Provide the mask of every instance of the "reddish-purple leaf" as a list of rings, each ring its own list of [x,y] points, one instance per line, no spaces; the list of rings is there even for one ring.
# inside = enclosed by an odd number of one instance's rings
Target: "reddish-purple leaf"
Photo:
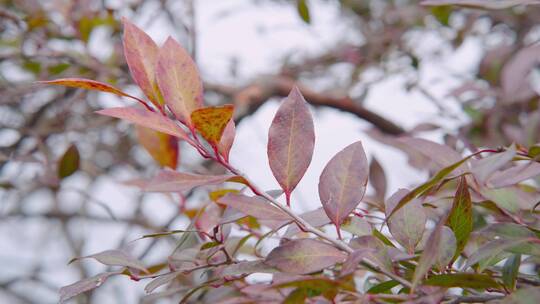
[[[237,263],[223,266],[216,269],[216,273],[220,276],[235,276],[244,274],[261,273],[275,273],[279,272],[278,270],[265,264],[260,260],[256,260],[254,261],[241,261]]]
[[[392,271],[392,261],[388,252],[388,248],[381,240],[374,236],[370,235],[367,235],[352,239],[349,243],[350,247],[356,250],[363,250],[370,249],[364,252],[364,257],[378,265],[380,267],[387,270]]]
[[[400,200],[408,194],[408,191],[404,189],[400,189],[387,200],[386,207],[386,213],[388,220],[388,225],[390,230],[396,241],[400,243],[409,253],[414,253],[415,248],[422,238],[424,232],[427,219],[426,215],[420,201],[418,199],[414,199],[394,213],[392,217],[388,219],[388,216],[398,204]]]
[[[83,259],[89,258],[93,258],[99,262],[106,265],[111,266],[121,266],[133,268],[144,272],[148,273],[148,271],[142,262],[121,250],[108,250],[95,254],[82,257],[73,258],[69,263]]]
[[[439,247],[437,251],[435,262],[435,265],[441,273],[444,271],[455,255],[457,246],[457,241],[455,236],[452,230],[448,226],[443,226],[441,232],[441,239],[439,243]]]
[[[540,45],[533,45],[521,49],[508,60],[503,67],[501,73],[501,85],[504,99],[509,103],[518,102],[524,102],[537,95],[531,85],[529,75],[540,60]]]
[[[227,161],[229,160],[229,154],[233,144],[235,137],[235,124],[233,119],[230,119],[224,130],[220,141],[218,145],[218,150],[221,156]]]
[[[373,249],[366,248],[368,249],[364,249],[356,250],[350,254],[349,255],[343,264],[340,275],[345,276],[350,274],[354,272],[359,263],[365,258],[367,253],[374,253]]]
[[[120,274],[119,272],[105,272],[92,277],[81,280],[70,285],[65,286],[60,289],[60,298],[59,303],[64,303],[68,300],[80,294],[94,289],[102,285],[110,276]]]
[[[144,32],[125,18],[123,20],[124,26],[123,45],[125,58],[130,70],[132,77],[152,103],[158,107],[161,107],[162,101],[160,98],[155,75],[155,71],[158,59],[159,48],[153,40]]]
[[[540,163],[532,161],[531,162],[524,164],[519,165],[503,171],[495,173],[487,182],[491,187],[500,188],[514,185],[518,183],[534,177],[540,174]]]
[[[230,175],[219,175],[215,176],[186,173],[168,170],[162,170],[148,184],[144,186],[144,191],[155,192],[180,192],[187,191],[199,186],[218,184],[225,182],[234,177]]]
[[[144,127],[136,126],[137,135],[139,143],[143,146],[159,165],[173,169],[176,169],[178,161],[179,150],[178,143],[178,138],[167,134]]]
[[[386,193],[387,187],[387,183],[385,174],[384,170],[375,157],[371,161],[369,169],[369,180],[371,185],[375,191],[375,196],[380,202],[384,201]]]
[[[367,159],[360,141],[359,141],[348,146],[333,157],[325,167],[320,177],[318,186],[320,199],[327,214],[330,219],[338,228],[347,217],[356,207],[361,201],[364,195],[368,178],[368,166]]]
[[[117,118],[122,119],[141,126],[174,136],[187,141],[192,141],[184,130],[182,129],[171,120],[166,117],[156,113],[141,109],[130,107],[117,107],[115,108],[110,108],[97,111],[96,113]]]
[[[424,250],[421,255],[414,273],[412,283],[415,288],[425,275],[438,260],[439,257],[440,243],[442,239],[443,227],[446,222],[447,218],[446,216],[440,220],[433,230],[426,243]]]
[[[191,126],[191,113],[195,110],[202,107],[203,103],[203,88],[197,67],[187,51],[177,42],[173,39],[170,36],[159,51],[158,62],[156,72],[157,83],[165,101],[165,102],[178,119],[190,126]]]
[[[305,173],[311,161],[314,147],[315,138],[313,121],[306,101],[301,94],[298,88],[294,87],[288,96],[283,101],[274,118],[270,127],[267,149],[269,164],[274,176],[284,191],[287,197],[287,203],[289,204],[290,195]]]
[[[399,138],[399,142],[405,144],[409,148],[417,152],[430,159],[434,162],[440,167],[446,167],[460,161],[462,157],[459,153],[447,146],[439,144],[435,142],[429,140],[418,138],[407,137]],[[461,172],[464,170],[456,170]]]
[[[510,146],[505,152],[494,154],[477,161],[472,164],[472,168],[471,170],[477,180],[482,184],[496,171],[500,169],[512,160],[516,154],[516,150],[515,145]]]
[[[302,214],[299,216],[314,227],[318,227],[323,226],[331,222],[323,208],[322,207]],[[284,236],[285,237],[290,238],[301,231],[297,224],[290,224]]]
[[[244,195],[229,193],[228,194],[218,199],[218,203],[229,206],[240,211],[246,215],[250,215],[258,219],[273,220],[290,220],[290,217],[285,213],[279,209],[273,206],[267,201],[261,198],[257,197],[249,197]]]
[[[267,257],[265,263],[269,265],[277,268],[283,272],[297,274],[305,274],[318,271],[334,265],[345,260],[347,256],[345,253],[326,243],[312,239],[299,239],[288,242],[281,246],[274,248]]]
[[[81,78],[63,78],[47,81],[38,81],[38,83],[65,86],[69,87],[86,89],[110,93],[123,97],[131,98],[139,102],[147,107],[146,103],[142,100],[134,96],[128,94],[108,84],[101,82],[93,80]]]

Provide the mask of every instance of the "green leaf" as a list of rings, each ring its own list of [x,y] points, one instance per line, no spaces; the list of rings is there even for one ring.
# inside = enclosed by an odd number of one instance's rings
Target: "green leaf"
[[[201,246],[201,250],[204,250],[212,248],[221,245],[219,244],[221,243],[213,241],[215,242],[208,242],[204,244]]]
[[[191,120],[197,130],[209,143],[217,148],[226,126],[232,117],[234,109],[233,105],[224,105],[222,106],[208,107],[195,110],[191,113]]]
[[[473,228],[473,215],[472,204],[470,195],[465,177],[461,177],[458,186],[458,188],[455,194],[451,211],[447,223],[454,233],[457,241],[455,256],[456,257],[461,253],[468,240]]]
[[[431,13],[441,24],[445,26],[449,26],[449,21],[452,11],[452,7],[448,5],[444,5],[444,6],[431,7]]]
[[[62,179],[67,177],[71,175],[78,170],[80,163],[80,157],[79,152],[76,146],[72,144],[64,153],[60,159],[58,165],[58,177]]]
[[[367,293],[371,294],[390,293],[391,288],[395,287],[396,286],[400,283],[394,280],[389,280],[376,285],[370,288],[367,292]]]
[[[298,13],[301,18],[306,24],[310,24],[311,22],[311,18],[309,8],[307,2],[307,0],[297,0],[297,9]]]
[[[452,172],[459,167],[464,163],[470,158],[477,154],[477,153],[468,156],[457,162],[446,167],[441,170],[431,179],[427,182],[421,185],[414,189],[401,199],[394,209],[390,213],[387,217],[387,220],[400,209],[408,203],[413,199],[422,195],[441,181]]]
[[[472,288],[477,289],[494,288],[499,287],[499,284],[488,275],[468,273],[455,273],[453,274],[445,274],[432,276],[423,282],[424,285],[438,286],[443,287],[451,287]]]
[[[514,290],[516,285],[516,279],[519,272],[519,268],[521,263],[521,254],[514,254],[507,259],[503,267],[502,272],[502,278],[505,285],[509,290]]]

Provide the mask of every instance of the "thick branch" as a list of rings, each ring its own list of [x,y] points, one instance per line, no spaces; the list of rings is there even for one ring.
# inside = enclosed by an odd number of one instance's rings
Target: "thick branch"
[[[241,88],[235,88],[221,85],[205,84],[206,89],[226,96],[235,102],[235,120],[238,121],[254,112],[269,99],[272,97],[284,97],[288,95],[294,85],[297,85],[308,102],[315,106],[323,106],[332,108],[347,112],[369,122],[381,131],[387,134],[394,135],[399,135],[405,132],[401,127],[379,115],[354,102],[349,96],[337,97],[326,94],[316,92],[306,87],[296,83],[294,79],[284,76],[275,76],[262,79],[248,86]]]

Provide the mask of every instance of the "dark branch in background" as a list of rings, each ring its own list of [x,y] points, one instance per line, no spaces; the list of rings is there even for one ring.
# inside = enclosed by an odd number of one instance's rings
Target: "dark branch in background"
[[[391,135],[400,135],[406,132],[404,129],[376,113],[364,107],[348,96],[344,96],[338,97],[316,92],[304,86],[297,83],[294,79],[284,76],[275,76],[273,77],[265,78],[250,85],[241,88],[237,88],[221,85],[206,83],[204,88],[208,91],[223,95],[235,103],[235,119],[237,122],[253,113],[269,99],[272,97],[284,97],[288,95],[294,85],[298,86],[307,101],[314,106],[321,106],[328,107],[350,113],[370,123],[384,133]]]

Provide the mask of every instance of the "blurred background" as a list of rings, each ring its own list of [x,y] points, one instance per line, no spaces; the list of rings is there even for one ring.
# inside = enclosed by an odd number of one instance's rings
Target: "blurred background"
[[[134,240],[147,233],[185,228],[196,209],[209,200],[204,190],[177,195],[150,194],[125,184],[129,180],[151,177],[160,167],[145,149],[132,125],[93,113],[98,109],[133,103],[109,94],[39,85],[34,81],[68,77],[82,77],[110,83],[134,95],[143,96],[130,77],[122,52],[122,16],[136,24],[161,45],[169,35],[180,41],[198,63],[205,85],[206,104],[235,103],[236,136],[230,160],[267,191],[278,188],[269,168],[266,153],[268,127],[280,101],[296,83],[312,106],[317,136],[312,164],[293,196],[293,208],[299,212],[321,207],[316,188],[321,169],[334,154],[355,140],[362,140],[372,166],[368,196],[384,199],[401,187],[412,187],[425,179],[434,168],[429,155],[395,140],[400,136],[415,136],[441,142],[465,155],[482,147],[496,147],[513,143],[528,146],[540,142],[538,105],[540,48],[540,7],[470,1],[474,5],[421,6],[417,1],[303,0],[116,0],[0,0],[0,269],[0,303],[57,303],[59,287],[103,271],[105,267],[89,260],[67,266],[69,259],[113,248],[128,247],[148,264],[164,260],[175,244],[166,240]],[[119,275],[100,288],[74,300],[75,303],[153,303],[157,299],[144,297],[144,285]],[[201,173],[220,173],[221,168],[201,159],[191,148],[180,142],[178,168],[183,171]],[[58,174],[61,162],[68,163],[67,173]]]

